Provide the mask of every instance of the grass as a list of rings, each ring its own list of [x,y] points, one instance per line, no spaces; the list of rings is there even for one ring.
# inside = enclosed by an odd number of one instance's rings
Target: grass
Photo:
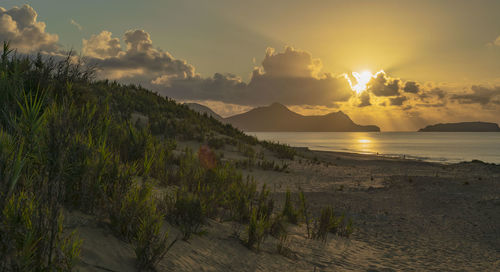
[[[131,244],[135,251],[138,265],[152,270],[174,244],[169,242],[164,227],[165,219],[180,227],[184,240],[200,233],[208,218],[245,225],[247,235],[244,241],[248,247],[258,249],[268,234],[281,235],[286,232],[285,220],[298,224],[307,206],[303,203],[299,209],[288,191],[283,212],[274,212],[274,199],[266,187],[257,190],[257,183],[251,178],[244,178],[233,162],[222,162],[212,149],[221,149],[226,145],[235,146],[245,157],[250,168],[259,160],[261,167],[285,172],[289,164],[280,165],[264,161],[263,147],[282,159],[294,159],[296,152],[292,147],[272,142],[260,142],[254,137],[205,115],[201,115],[172,100],[135,85],[125,85],[107,80],[94,80],[94,68],[83,65],[71,52],[65,59],[55,60],[42,55],[32,56],[17,55],[5,42],[0,57],[0,211],[0,270],[17,271],[30,267],[38,267],[43,271],[70,271],[78,261],[81,244],[78,234],[68,234],[62,223],[64,209],[75,209],[108,222],[117,235]],[[189,150],[176,153],[177,141],[192,140],[209,145],[196,154]],[[177,195],[168,201],[159,199],[154,193],[157,185],[177,187]],[[141,114],[147,122],[133,122],[132,114]]]

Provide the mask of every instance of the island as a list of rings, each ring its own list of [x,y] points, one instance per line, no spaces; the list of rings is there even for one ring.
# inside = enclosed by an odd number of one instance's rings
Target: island
[[[268,106],[255,108],[247,112],[233,116],[224,119],[224,121],[244,131],[263,132],[328,132],[380,132],[380,127],[373,125],[360,125],[353,122],[350,117],[341,111],[329,113],[325,115],[305,116],[292,111],[285,106],[279,103],[274,103]]]
[[[497,123],[483,122],[461,122],[457,123],[449,123],[430,125],[426,127],[419,130],[419,132],[500,132],[500,128]]]

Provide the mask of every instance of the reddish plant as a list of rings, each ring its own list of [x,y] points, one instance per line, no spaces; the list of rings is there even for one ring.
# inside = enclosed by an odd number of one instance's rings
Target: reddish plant
[[[212,169],[216,167],[216,156],[214,152],[208,146],[204,145],[202,146],[201,146],[198,152],[198,155],[200,163],[205,169]]]

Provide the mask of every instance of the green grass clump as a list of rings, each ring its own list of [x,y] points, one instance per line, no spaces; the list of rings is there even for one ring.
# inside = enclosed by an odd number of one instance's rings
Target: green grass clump
[[[288,145],[278,143],[270,141],[261,141],[262,145],[267,149],[275,153],[278,158],[283,159],[288,159],[293,160],[296,154],[296,150]]]
[[[168,242],[168,232],[161,234],[161,232],[163,217],[158,215],[154,216],[141,218],[136,234],[132,242],[137,259],[137,266],[141,269],[154,269],[155,265],[161,260],[176,242],[176,239],[169,243]]]
[[[270,224],[269,218],[265,215],[259,213],[257,208],[253,208],[247,230],[247,237],[245,241],[245,245],[249,248],[255,248],[259,250],[261,244],[267,236],[269,230]]]
[[[32,194],[22,191],[13,195],[7,199],[3,206],[0,223],[0,265],[1,271],[27,271],[36,267],[43,271],[71,271],[76,264],[79,257],[82,241],[77,238],[76,233],[64,234],[62,225],[63,219],[62,213],[52,214],[53,210],[48,209],[41,204]],[[50,219],[57,217],[55,222]]]
[[[283,209],[282,214],[285,219],[289,222],[293,224],[298,224],[299,220],[300,214],[296,208],[292,200],[292,196],[290,191],[287,190],[285,197],[285,200]]]
[[[181,231],[183,235],[183,239],[187,240],[194,234],[198,234],[202,233],[201,229],[206,220],[204,211],[200,199],[193,194],[182,190],[178,190],[176,194],[175,202],[170,210],[169,215],[172,219],[174,224],[178,226]]]
[[[328,206],[321,209],[321,214],[319,218],[315,220],[314,225],[312,231],[312,239],[319,239],[326,242],[329,233],[330,233],[345,237],[349,237],[354,231],[352,218],[348,220],[347,225],[345,222],[345,215],[343,214],[340,216],[336,216],[332,207]]]
[[[112,206],[110,217],[112,227],[126,240],[132,243],[137,259],[137,263],[138,267],[152,269],[160,261],[175,242],[168,244],[168,232],[162,232],[164,218],[162,213],[157,207],[157,201],[152,195],[152,186],[147,184],[132,186],[130,190],[124,196],[116,195]]]

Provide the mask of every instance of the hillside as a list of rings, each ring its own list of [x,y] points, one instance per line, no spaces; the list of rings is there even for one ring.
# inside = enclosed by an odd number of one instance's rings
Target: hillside
[[[223,118],[208,107],[197,103],[185,103],[184,105],[188,106],[191,110],[195,111],[203,115],[203,114],[207,114],[207,116],[212,117],[217,120],[222,122]]]
[[[419,130],[419,132],[500,132],[500,128],[497,123],[479,122],[462,122],[458,123],[449,123],[430,125],[426,127]]]
[[[247,131],[282,131],[305,132],[345,132],[368,131],[380,131],[379,127],[372,125],[364,126],[356,124],[345,114],[341,111],[318,116],[304,116],[290,110],[282,104],[276,103],[269,106],[256,108],[244,113],[226,118],[225,121],[240,129]]]

